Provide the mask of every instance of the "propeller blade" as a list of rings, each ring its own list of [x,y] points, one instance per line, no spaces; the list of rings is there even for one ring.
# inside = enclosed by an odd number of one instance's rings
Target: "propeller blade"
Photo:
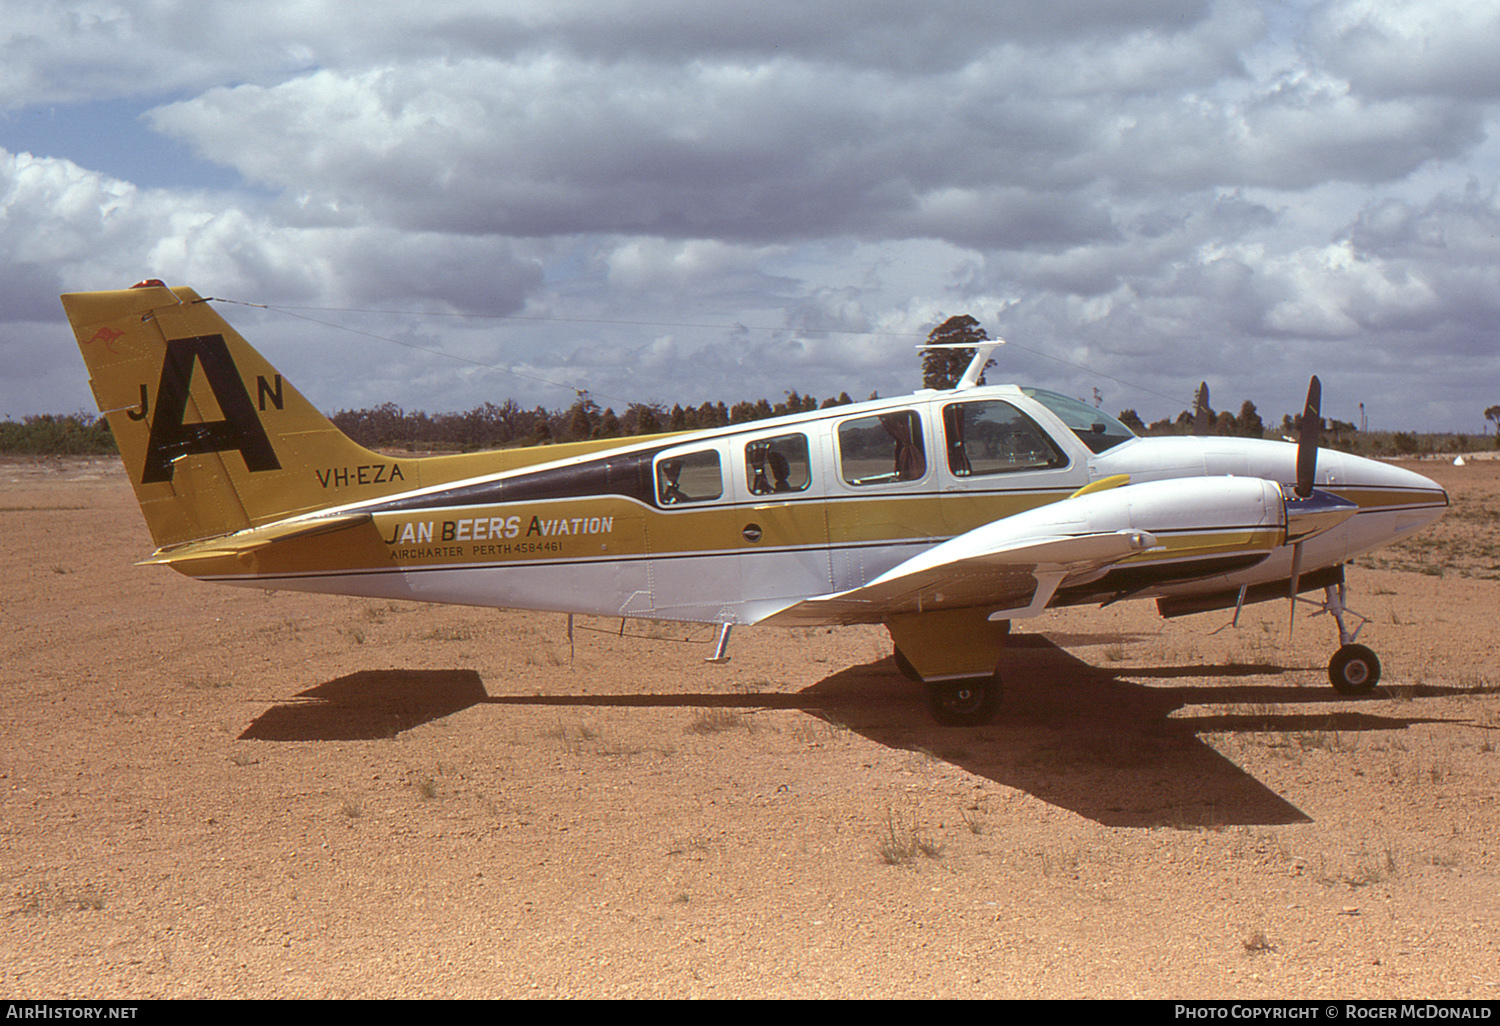
[[[1206,382],[1201,382],[1195,401],[1195,408],[1192,433],[1197,436],[1205,436],[1209,434],[1209,387]]]
[[[1288,642],[1290,642],[1294,633],[1296,606],[1299,584],[1302,550],[1302,542],[1299,541],[1293,545],[1290,581],[1289,604],[1289,623]]]
[[[1321,427],[1321,383],[1317,376],[1313,376],[1310,383],[1305,408],[1299,423],[1299,438],[1297,455],[1295,493],[1300,498],[1307,498],[1312,495],[1316,472],[1317,451],[1320,443]]]

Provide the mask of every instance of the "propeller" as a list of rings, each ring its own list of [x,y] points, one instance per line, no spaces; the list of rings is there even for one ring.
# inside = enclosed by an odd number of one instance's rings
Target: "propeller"
[[[1321,384],[1318,376],[1312,376],[1304,410],[1299,423],[1299,436],[1297,456],[1295,494],[1300,498],[1306,499],[1312,495],[1316,470],[1317,451],[1320,443],[1321,427],[1320,403],[1321,399]]]
[[[1196,436],[1205,436],[1210,433],[1209,414],[1209,387],[1205,381],[1201,383],[1195,399],[1195,405],[1192,434]]]
[[[1296,460],[1296,480],[1293,491],[1297,499],[1306,500],[1313,498],[1317,458],[1321,432],[1321,382],[1315,374],[1311,379],[1304,409],[1299,422],[1298,444]],[[1293,543],[1289,598],[1290,602],[1289,641],[1295,629],[1295,606],[1298,592],[1302,555],[1303,538],[1299,538]]]

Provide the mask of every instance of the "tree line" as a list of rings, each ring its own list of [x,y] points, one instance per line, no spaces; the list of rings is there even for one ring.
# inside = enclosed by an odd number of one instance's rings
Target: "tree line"
[[[720,428],[853,403],[847,391],[821,401],[792,390],[780,401],[705,402],[696,405],[630,402],[621,412],[599,406],[585,391],[567,409],[525,408],[511,399],[498,404],[487,402],[464,413],[430,413],[406,410],[394,403],[333,413],[330,420],[354,441],[371,448],[404,448],[423,451],[465,451]],[[0,453],[24,455],[91,455],[118,451],[104,418],[82,412],[75,414],[43,414],[0,423]],[[950,347],[922,351],[923,387],[941,390],[954,388],[972,359],[977,344],[990,340],[984,328],[970,314],[952,316],[930,332],[927,342]],[[1412,454],[1447,447],[1468,448],[1466,436],[1379,432],[1360,434],[1352,423],[1325,419],[1323,444],[1373,454]],[[1245,399],[1238,414],[1208,410],[1209,434],[1255,438],[1297,435],[1296,418],[1288,413],[1269,431],[1253,402]],[[1195,421],[1193,410],[1148,423],[1133,409],[1125,409],[1117,418],[1138,435],[1191,434]],[[1484,410],[1485,418],[1496,423],[1496,446],[1500,448],[1500,404]]]
[[[498,405],[489,402],[463,413],[408,412],[392,402],[370,409],[340,410],[330,418],[345,434],[366,447],[410,447],[414,449],[451,449],[470,450],[637,436],[723,427],[853,403],[847,393],[821,401],[793,390],[775,405],[765,399],[738,402],[731,406],[722,401],[692,405],[652,403],[631,403],[618,415],[612,407],[602,408],[588,395],[581,395],[570,407],[552,412],[543,407],[527,408],[510,399]]]
[[[408,412],[392,402],[371,409],[341,410],[330,417],[336,426],[365,447],[419,451],[464,451],[708,429],[743,424],[787,414],[830,408],[854,402],[846,393],[822,401],[792,392],[775,405],[764,399],[733,404],[706,402],[696,406],[632,403],[619,415],[583,396],[567,409],[524,408],[510,399],[498,405],[489,403],[463,413]],[[29,415],[20,421],[0,421],[0,455],[26,456],[111,455],[118,451],[106,420],[91,413]],[[1484,442],[1453,434],[1418,435],[1412,432],[1358,431],[1352,423],[1325,419],[1323,445],[1371,455],[1410,455],[1441,451],[1465,451]],[[1252,401],[1245,400],[1238,415],[1209,411],[1211,434],[1244,437],[1297,437],[1294,417],[1285,414],[1276,430],[1268,430]],[[1138,435],[1191,434],[1195,423],[1192,410],[1148,423],[1131,408],[1120,412],[1119,419]],[[1485,412],[1500,427],[1499,405]],[[1499,429],[1494,444],[1500,448]]]
[[[118,453],[115,441],[104,418],[93,414],[81,412],[74,414],[44,414],[25,417],[17,423],[8,419],[0,423],[0,454],[33,456],[106,455]]]

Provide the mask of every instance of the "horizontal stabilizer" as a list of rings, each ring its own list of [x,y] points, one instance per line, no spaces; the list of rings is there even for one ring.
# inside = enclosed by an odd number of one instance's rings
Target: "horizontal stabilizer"
[[[160,551],[138,565],[161,564],[169,565],[192,560],[230,556],[244,556],[276,544],[339,532],[373,522],[373,517],[367,513],[353,512],[311,519],[284,522]]]

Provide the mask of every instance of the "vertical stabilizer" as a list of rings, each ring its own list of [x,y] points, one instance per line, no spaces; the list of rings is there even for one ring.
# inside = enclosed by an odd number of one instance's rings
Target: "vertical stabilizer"
[[[391,477],[389,492],[412,487],[395,463],[355,444],[304,398],[194,291],[147,281],[129,290],[68,294],[61,298],[88,368],[96,401],[107,418],[156,544],[162,547],[213,537],[350,500],[337,486],[354,475]],[[360,491],[359,499],[380,493],[378,486]]]

